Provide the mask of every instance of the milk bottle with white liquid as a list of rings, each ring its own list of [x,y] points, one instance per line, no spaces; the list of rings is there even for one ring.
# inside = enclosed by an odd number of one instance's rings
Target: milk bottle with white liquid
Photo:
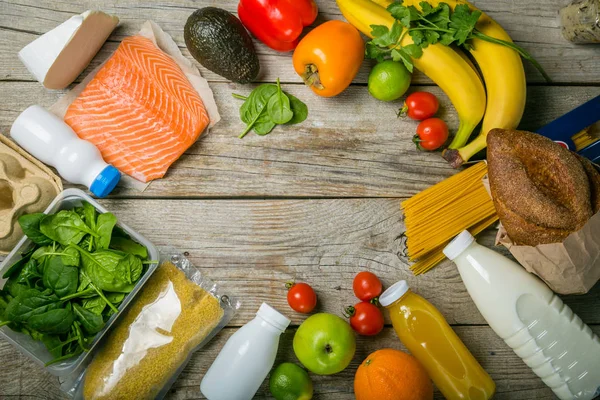
[[[582,320],[551,291],[543,282],[509,259],[477,243],[468,231],[462,231],[444,250],[444,254],[455,263],[468,291],[479,310],[490,326],[554,392],[562,400],[572,399],[583,400],[591,400],[600,394],[600,340]]]
[[[291,321],[276,310],[263,302],[254,319],[246,324],[231,336],[222,349],[202,380],[200,389],[203,395],[209,400],[251,400],[254,396],[272,368],[277,354],[280,336],[285,330]]]

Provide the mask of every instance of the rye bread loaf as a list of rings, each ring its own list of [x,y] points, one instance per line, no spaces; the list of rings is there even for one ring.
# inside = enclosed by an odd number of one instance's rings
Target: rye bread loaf
[[[589,220],[595,209],[592,205],[592,198],[596,206],[600,193],[600,178],[592,165],[582,164],[575,154],[547,138],[529,132],[512,130],[494,129],[488,135],[488,164],[490,187],[498,215],[509,236],[516,244],[534,246],[540,244],[562,242],[569,234],[578,230]]]
[[[592,162],[585,158],[575,153],[574,153],[577,157],[581,163],[588,177],[590,187],[591,197],[591,205],[594,215],[600,210],[600,174]]]

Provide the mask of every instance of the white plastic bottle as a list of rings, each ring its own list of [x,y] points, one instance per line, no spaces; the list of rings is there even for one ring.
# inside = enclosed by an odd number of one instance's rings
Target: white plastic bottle
[[[291,321],[264,302],[260,307],[254,319],[246,324],[231,336],[205,375],[201,383],[201,392],[209,400],[248,400],[252,399],[273,366],[278,349],[280,336],[285,330]]]
[[[600,340],[582,320],[567,306],[539,279],[511,260],[477,243],[469,232],[463,230],[444,250],[444,254],[455,262],[468,291],[479,310],[490,326],[554,392],[562,400],[572,399],[589,400],[600,394]]]
[[[87,186],[93,194],[99,197],[104,197],[110,193],[120,180],[120,174],[118,170],[104,161],[98,149],[91,143],[79,138],[73,130],[61,119],[40,106],[34,105],[28,108],[19,115],[11,127],[11,136],[13,140],[39,160],[56,168],[59,174],[67,181]]]

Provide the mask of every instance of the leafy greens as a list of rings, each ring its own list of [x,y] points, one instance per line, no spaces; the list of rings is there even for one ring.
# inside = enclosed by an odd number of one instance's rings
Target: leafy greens
[[[478,39],[508,47],[514,50],[534,65],[547,81],[551,82],[550,78],[541,66],[526,50],[510,41],[503,40],[489,36],[479,31],[476,26],[482,14],[480,10],[473,10],[466,4],[459,4],[453,9],[446,3],[442,2],[434,7],[427,1],[421,1],[419,5],[420,9],[412,5],[405,6],[402,0],[398,0],[388,5],[387,10],[395,19],[391,28],[383,25],[370,25],[373,39],[366,44],[366,57],[382,61],[388,58],[403,63],[411,73],[414,67],[413,60],[421,57],[424,48],[437,43],[447,46],[454,45],[461,46],[467,50],[472,50],[471,39]],[[403,45],[402,41],[408,33],[412,39],[412,44]]]
[[[133,240],[118,226],[116,217],[110,213],[98,213],[90,203],[84,203],[72,210],[63,210],[51,215],[39,213],[20,216],[19,223],[23,231],[35,245],[7,270],[2,278],[8,279],[0,293],[0,326],[6,325],[12,329],[29,335],[44,344],[54,359],[49,364],[62,361],[88,350],[96,334],[102,330],[110,317],[119,310],[117,308],[143,275],[145,263],[150,263],[147,249]]]
[[[253,129],[256,134],[263,136],[271,132],[275,126],[284,124],[291,125],[302,122],[308,117],[308,109],[306,105],[297,98],[283,91],[281,88],[279,78],[276,84],[264,84],[259,86],[252,91],[248,97],[236,94],[232,94],[234,98],[245,100],[240,109],[240,119],[247,125],[245,130],[238,137],[242,138]]]

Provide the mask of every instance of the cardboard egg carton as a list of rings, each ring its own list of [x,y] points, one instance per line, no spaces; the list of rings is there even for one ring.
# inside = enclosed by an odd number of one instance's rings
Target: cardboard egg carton
[[[0,133],[0,254],[7,254],[17,243],[23,235],[22,231],[17,221],[19,216],[30,213],[43,212],[50,203],[63,189],[61,179],[40,162],[27,153],[4,135]]]

